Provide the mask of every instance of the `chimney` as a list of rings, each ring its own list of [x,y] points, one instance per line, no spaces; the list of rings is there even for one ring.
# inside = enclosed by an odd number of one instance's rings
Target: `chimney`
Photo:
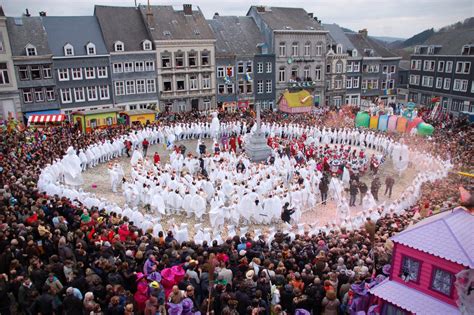
[[[153,27],[151,27],[151,23],[153,16],[153,15],[150,4],[150,0],[148,0],[147,3],[147,9],[146,16],[147,24],[150,29]]]
[[[262,13],[263,13],[267,10],[265,10],[265,6],[257,6],[256,9],[257,7],[257,12]]]
[[[30,14],[28,9],[26,9],[25,17],[26,15],[26,17],[30,17],[32,15]]]
[[[308,13],[308,15],[312,20],[313,18],[313,13]]]
[[[192,15],[192,4],[183,4],[183,10],[185,15]]]
[[[216,12],[215,11],[214,16],[219,16],[219,14],[220,13]]]
[[[368,32],[366,28],[363,29],[358,31],[358,33],[365,37],[369,36],[368,35]]]
[[[47,16],[47,13],[44,11],[40,11],[39,14],[39,16],[43,17]]]

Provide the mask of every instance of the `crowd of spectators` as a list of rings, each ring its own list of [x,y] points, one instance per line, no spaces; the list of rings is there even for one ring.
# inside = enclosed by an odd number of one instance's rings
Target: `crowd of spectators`
[[[390,237],[421,218],[458,205],[458,185],[463,184],[469,189],[469,180],[457,174],[451,174],[445,179],[424,185],[422,196],[416,205],[401,215],[389,214],[374,222],[368,219],[364,227],[351,231],[336,229],[328,233],[296,235],[295,240],[279,231],[269,243],[269,238],[250,233],[228,239],[222,244],[196,244],[191,241],[178,244],[171,232],[152,236],[151,231],[141,231],[126,217],[106,213],[103,209],[74,206],[70,200],[56,196],[48,196],[37,190],[36,183],[40,169],[61,157],[69,146],[79,149],[129,131],[129,127],[119,126],[83,134],[72,125],[41,130],[3,131],[0,139],[0,314],[196,314],[309,314],[346,314],[368,309],[368,299],[363,298],[365,284],[373,282],[377,275],[386,274],[391,260],[392,243]],[[431,139],[407,137],[406,143],[452,160],[457,170],[472,170],[472,148],[473,130],[460,123],[437,130]],[[331,124],[340,113],[326,113],[316,116],[285,116],[275,113],[267,113],[263,119],[267,121]],[[159,272],[175,266],[185,275],[169,288]],[[221,115],[221,121],[238,118],[253,123],[252,115]],[[190,119],[207,119],[183,115],[173,117],[173,121],[186,121]],[[344,124],[350,125],[349,119],[344,119]]]

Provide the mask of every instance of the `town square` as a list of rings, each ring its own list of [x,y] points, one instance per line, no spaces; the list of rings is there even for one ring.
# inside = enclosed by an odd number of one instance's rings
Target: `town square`
[[[97,0],[64,2],[20,0],[0,5],[0,314],[226,315],[460,314],[474,314],[474,198],[474,126],[474,8],[469,1],[458,1],[463,13],[446,1],[401,3],[341,0],[291,4],[273,0],[265,4],[198,1],[194,4]],[[354,16],[366,13],[367,19]]]

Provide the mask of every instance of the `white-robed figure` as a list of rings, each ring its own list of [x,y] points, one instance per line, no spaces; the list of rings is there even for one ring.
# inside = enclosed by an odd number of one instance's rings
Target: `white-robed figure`
[[[212,138],[218,138],[220,129],[220,122],[217,116],[217,112],[213,112],[212,115],[213,118],[212,119],[210,127],[211,137]]]
[[[409,150],[407,145],[403,144],[403,142],[394,146],[392,153],[392,158],[394,166],[395,169],[399,172],[399,176],[401,176],[402,172],[406,170],[408,168],[409,156]]]
[[[202,216],[204,215],[206,208],[206,200],[200,194],[196,194],[195,196],[194,194],[192,201],[191,208],[195,215],[197,220],[202,220]]]
[[[82,175],[81,161],[77,155],[73,147],[69,147],[66,152],[66,154],[61,161],[62,171],[64,178],[64,183],[69,186],[74,187],[81,186],[84,182]]]
[[[130,162],[133,167],[137,165],[140,160],[143,160],[143,156],[140,150],[135,149],[133,152],[132,157],[130,161]]]
[[[348,166],[344,166],[342,178],[342,181],[345,187],[348,187],[350,182],[350,173],[348,169]]]
[[[81,162],[81,165],[82,171],[85,171],[87,167],[88,161],[88,159],[83,149],[80,149],[79,152],[79,158]]]
[[[342,195],[343,189],[342,181],[340,180],[336,177],[332,177],[329,186],[329,192],[330,192],[333,199],[337,202],[341,199]]]
[[[377,204],[371,192],[369,190],[363,198],[363,203],[362,201],[363,208],[364,210],[375,209],[376,209],[377,205]]]
[[[108,169],[110,176],[112,191],[112,192],[116,193],[117,191],[117,187],[119,187],[121,183],[124,176],[124,172],[123,169],[119,163],[116,163]]]
[[[343,196],[337,203],[337,218],[341,221],[350,217],[350,208],[346,198]]]

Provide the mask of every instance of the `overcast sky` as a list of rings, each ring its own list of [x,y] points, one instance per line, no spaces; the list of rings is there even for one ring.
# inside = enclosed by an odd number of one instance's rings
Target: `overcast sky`
[[[151,4],[168,4],[180,6],[184,3],[190,3],[200,6],[207,19],[211,19],[215,11],[222,15],[245,15],[250,5],[284,6],[301,7],[312,13],[325,23],[335,23],[356,31],[363,28],[367,28],[370,35],[379,36],[388,36],[408,38],[430,27],[439,28],[456,22],[474,16],[474,0],[304,0],[269,0],[265,1],[257,0],[197,0],[191,1],[159,0],[150,0]],[[46,11],[48,15],[93,15],[94,4],[129,6],[133,6],[135,0],[2,0],[6,16],[20,16],[27,7],[32,15],[38,15],[38,11]],[[136,2],[146,4],[147,0],[136,0]]]

